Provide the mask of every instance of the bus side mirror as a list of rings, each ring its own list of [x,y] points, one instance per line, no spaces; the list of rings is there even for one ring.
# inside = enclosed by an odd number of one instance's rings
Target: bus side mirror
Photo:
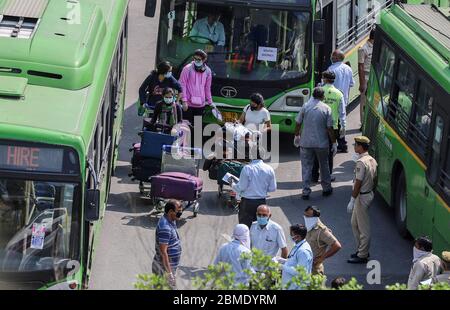
[[[147,17],[154,17],[155,15],[157,0],[146,0],[145,6],[145,10],[144,15]]]
[[[326,43],[325,42],[325,20],[323,19],[318,19],[320,20],[315,20],[313,23],[313,40],[314,44],[318,44],[318,45]]]
[[[88,189],[86,193],[85,202],[84,212],[85,214],[85,220],[88,221],[95,221],[99,220],[100,214],[100,190],[96,189]]]

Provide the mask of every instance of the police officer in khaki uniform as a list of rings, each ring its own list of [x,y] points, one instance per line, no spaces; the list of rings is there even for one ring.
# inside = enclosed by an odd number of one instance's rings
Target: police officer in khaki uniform
[[[434,277],[432,281],[433,283],[437,283],[441,282],[444,283],[448,283],[450,286],[450,251],[443,251],[441,257],[441,261],[442,273]]]
[[[313,253],[313,261],[312,274],[324,274],[323,260],[332,256],[340,250],[342,246],[335,236],[332,234],[331,230],[320,221],[320,210],[313,206],[309,206],[305,209],[304,214],[305,226],[307,230],[306,239],[310,246]]]
[[[421,283],[428,280],[431,280],[440,273],[441,269],[441,262],[438,256],[432,254],[432,241],[426,237],[423,236],[416,239],[414,244],[413,251],[413,265],[410,272],[407,286],[408,290],[416,290]]]
[[[351,220],[351,224],[354,236],[356,242],[357,252],[351,255],[348,263],[362,264],[368,262],[370,242],[370,229],[369,206],[374,197],[374,189],[377,167],[377,163],[375,159],[368,154],[370,140],[365,136],[359,136],[355,138],[355,152],[354,159],[356,162],[353,191],[351,199],[347,207],[347,212],[352,214]]]

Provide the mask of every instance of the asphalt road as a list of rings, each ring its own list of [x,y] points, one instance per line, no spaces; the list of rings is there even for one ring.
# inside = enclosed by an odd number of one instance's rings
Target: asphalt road
[[[113,179],[109,201],[104,218],[99,242],[96,249],[89,289],[132,289],[138,273],[151,273],[151,264],[154,252],[154,233],[158,217],[152,210],[148,200],[140,196],[137,183],[131,181],[129,177],[131,154],[128,150],[131,144],[139,140],[137,133],[142,125],[134,105],[140,84],[154,66],[158,14],[155,19],[143,17],[144,0],[131,0],[129,14],[128,72],[125,119],[119,159],[116,175]],[[353,276],[368,289],[379,289],[396,282],[406,282],[412,259],[412,241],[403,239],[397,233],[394,222],[393,212],[378,195],[371,206],[372,243],[370,251],[371,257],[380,268],[381,276],[379,284],[369,284],[366,279],[369,269],[364,265],[351,265],[346,262],[350,254],[355,251],[354,242],[350,224],[350,215],[346,213],[346,207],[350,197],[354,164],[351,160],[351,153],[336,155],[334,173],[337,181],[333,183],[334,191],[333,196],[322,198],[320,185],[314,186],[310,201],[306,202],[300,198],[301,173],[298,149],[292,147],[292,137],[281,135],[280,140],[280,161],[276,173],[279,189],[269,197],[268,203],[272,208],[272,218],[284,228],[285,234],[289,237],[289,226],[296,223],[303,223],[302,212],[309,203],[318,206],[322,212],[321,220],[330,228],[343,245],[343,249],[331,258],[325,261],[325,270],[329,280],[339,276],[349,278]],[[217,184],[209,179],[202,170],[201,175],[205,181],[199,216],[193,219],[191,211],[184,212],[179,227],[183,250],[177,281],[179,289],[193,289],[190,278],[203,272],[213,261],[220,245],[226,241],[221,234],[230,234],[237,221],[237,214],[230,209],[223,206],[217,196]],[[347,140],[351,146],[354,136],[359,134],[359,107],[349,113]],[[289,239],[288,248],[294,246]]]

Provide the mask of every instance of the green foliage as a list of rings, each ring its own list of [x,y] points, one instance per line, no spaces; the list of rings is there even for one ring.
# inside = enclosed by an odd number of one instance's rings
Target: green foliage
[[[385,287],[387,291],[388,290],[405,290],[407,289],[407,285],[405,284],[401,284],[397,283],[393,285],[388,285]]]
[[[438,282],[440,283],[436,283],[429,285],[419,285],[418,290],[450,290],[450,284],[442,282]]]
[[[171,288],[166,277],[155,274],[151,274],[149,275],[145,274],[143,275],[141,274],[137,276],[138,280],[138,282],[134,284],[134,287],[139,290],[170,290]]]
[[[248,285],[235,282],[235,274],[232,270],[232,265],[225,263],[220,263],[216,265],[210,265],[203,276],[196,276],[193,280],[193,285],[195,289],[205,290],[275,290],[286,289],[292,286],[298,289],[307,290],[323,290],[330,289],[325,286],[326,278],[324,275],[314,275],[308,274],[304,268],[299,266],[295,268],[296,274],[284,287],[281,282],[282,266],[278,263],[273,261],[271,257],[266,255],[261,250],[253,249],[251,253],[242,253],[241,260],[249,260],[254,270],[245,269],[244,271],[249,277]],[[138,275],[138,282],[134,284],[136,289],[145,290],[167,290],[171,289],[165,276],[152,275]],[[450,285],[446,283],[439,283],[431,285],[420,285],[419,290],[450,290]],[[363,286],[357,282],[356,278],[352,278],[346,284],[339,288],[339,290],[362,290]],[[387,290],[407,290],[406,284],[397,284],[385,286]]]

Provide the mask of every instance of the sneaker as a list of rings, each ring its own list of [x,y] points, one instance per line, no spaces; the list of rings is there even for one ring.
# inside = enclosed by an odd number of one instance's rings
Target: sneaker
[[[322,192],[322,196],[325,196],[326,197],[331,195],[333,191],[333,189],[329,189],[331,190],[325,191]]]

